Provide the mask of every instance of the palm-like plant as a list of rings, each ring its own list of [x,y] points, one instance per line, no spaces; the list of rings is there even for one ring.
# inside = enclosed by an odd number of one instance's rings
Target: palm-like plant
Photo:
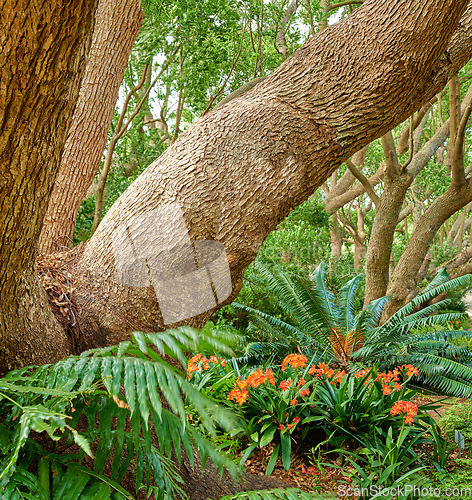
[[[472,354],[464,341],[470,337],[470,331],[458,331],[447,329],[433,329],[463,318],[463,313],[438,313],[439,309],[450,302],[446,299],[420,309],[421,305],[427,303],[433,298],[450,290],[470,283],[470,274],[450,281],[445,270],[441,270],[427,287],[411,301],[381,325],[380,320],[389,297],[382,297],[372,302],[364,309],[357,312],[355,306],[356,293],[363,276],[359,274],[342,287],[337,298],[327,287],[325,265],[321,264],[308,278],[294,275],[289,276],[276,266],[270,268],[259,266],[258,271],[261,280],[278,298],[280,305],[291,321],[284,321],[252,308],[239,304],[232,304],[248,313],[255,328],[264,334],[266,342],[249,345],[252,352],[273,350],[276,345],[281,351],[299,349],[316,362],[323,361],[345,366],[353,370],[379,362],[381,371],[403,364],[413,364],[419,368],[421,382],[444,392],[461,396],[472,395]]]

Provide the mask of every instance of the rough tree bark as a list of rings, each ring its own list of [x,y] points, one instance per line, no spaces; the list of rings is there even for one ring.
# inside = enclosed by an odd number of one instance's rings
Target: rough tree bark
[[[71,246],[80,204],[84,198],[99,168],[105,147],[109,128],[120,87],[132,47],[141,26],[144,15],[139,0],[100,0],[97,7],[96,20],[91,47],[83,80],[69,135],[62,155],[59,173],[56,179],[41,234],[39,245],[39,253],[52,253]]]
[[[245,94],[201,118],[126,191],[108,213],[78,259],[74,285],[77,291],[77,321],[89,336],[87,346],[118,342],[135,329],[147,331],[165,328],[154,287],[126,285],[116,279],[113,240],[119,227],[144,232],[137,218],[173,203],[182,209],[192,240],[214,240],[224,245],[230,266],[233,290],[228,300],[234,299],[241,285],[244,267],[254,259],[263,240],[286,214],[310,195],[346,158],[408,117],[422,103],[432,98],[470,57],[470,9],[460,23],[469,0],[401,0],[394,3],[383,0],[367,0],[351,17],[313,37],[263,82]],[[33,275],[33,259],[50,186],[56,174],[58,153],[46,163],[41,153],[55,151],[64,143],[73,100],[61,101],[61,92],[75,89],[75,74],[68,76],[59,56],[73,46],[69,69],[82,48],[81,37],[71,29],[67,40],[50,46],[40,67],[50,69],[29,80],[33,61],[17,70],[18,79],[13,88],[26,84],[24,103],[14,103],[16,123],[10,129],[14,141],[1,140],[2,166],[2,204],[15,209],[2,213],[2,231],[0,292],[9,299],[1,303],[0,366],[8,368],[29,362],[50,362],[68,353],[66,339],[49,352],[47,339],[52,333],[50,317],[44,306],[33,323],[30,318],[41,302]],[[16,16],[30,16],[33,27],[57,6],[53,19],[61,19],[61,29],[72,18],[85,31],[84,19],[91,20],[90,6],[64,5],[57,0],[37,11],[11,10],[10,29],[2,31],[2,45],[17,53]],[[27,170],[10,177],[7,170],[28,152]],[[149,252],[164,234],[141,234]],[[57,30],[52,39],[61,41],[65,34],[51,22],[40,25],[42,29]],[[211,309],[186,322],[200,326],[212,313]],[[15,75],[13,57],[4,59],[0,66]],[[22,43],[42,54],[36,37]],[[11,85],[0,95],[12,102]],[[138,255],[129,254],[128,265],[139,263]],[[42,79],[44,95],[35,86]],[[28,292],[19,288],[28,279]],[[8,120],[0,119],[2,131]],[[51,137],[47,144],[38,138]],[[31,132],[32,124],[41,124]],[[52,114],[62,106],[61,113]]]
[[[113,251],[114,234],[121,227],[132,226],[135,217],[174,202],[182,208],[192,240],[214,240],[224,244],[230,265],[233,291],[228,300],[233,299],[239,291],[245,266],[252,261],[266,236],[289,211],[309,196],[343,160],[406,118],[424,102],[432,98],[470,57],[470,8],[448,46],[448,40],[468,2],[410,1],[391,3],[371,0],[365,3],[351,17],[315,36],[265,80],[245,94],[201,118],[126,191],[108,213],[79,259],[77,283],[84,289],[83,296],[93,297],[92,303],[79,298],[80,320],[86,329],[100,329],[100,343],[116,343],[134,329],[149,331],[165,328],[154,289],[125,286],[113,279],[116,273]],[[209,316],[213,309],[186,322],[199,327]],[[138,256],[129,255],[129,267],[139,263]],[[152,247],[155,236],[143,236]]]
[[[0,96],[0,196],[1,203],[0,222],[0,372],[27,364],[57,360],[70,350],[69,340],[49,309],[45,294],[39,282],[35,264],[37,246],[42,224],[76,101],[91,37],[96,1],[65,0],[2,0],[0,4],[0,71],[1,75]]]

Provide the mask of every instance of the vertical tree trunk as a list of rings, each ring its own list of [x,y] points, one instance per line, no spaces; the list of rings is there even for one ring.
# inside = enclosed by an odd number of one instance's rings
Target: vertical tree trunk
[[[385,181],[384,191],[380,199],[371,233],[366,255],[365,271],[366,275],[366,286],[364,300],[365,306],[373,300],[385,295],[389,278],[390,259],[395,231],[406,193],[414,178],[408,172],[394,173],[395,168],[389,168]],[[385,140],[383,140],[385,156],[393,155],[397,164],[396,154],[392,138],[389,150]]]
[[[39,282],[35,266],[36,250],[42,222],[59,164],[60,157],[78,94],[90,41],[96,2],[76,0],[19,0],[13,5],[7,1],[0,1],[2,28],[0,32],[0,70],[1,74],[0,99],[0,197],[2,208],[0,215],[0,373],[28,363],[56,360],[68,353],[69,340],[53,316]]]
[[[79,207],[100,166],[101,161],[114,108],[131,49],[141,26],[144,15],[139,0],[100,0],[97,8],[96,21],[91,48],[70,132],[61,159],[61,167],[55,183],[41,235],[39,246],[39,253],[51,253],[71,246]]]
[[[366,256],[366,286],[364,304],[366,305],[373,300],[385,295],[389,280],[390,256],[394,238],[394,231],[401,217],[401,211],[407,191],[418,174],[426,165],[437,149],[442,145],[449,135],[449,122],[446,122],[412,159],[407,168],[399,165],[395,150],[395,146],[391,132],[383,137],[384,152],[387,160],[387,174],[385,178],[384,192],[382,194],[372,229]]]
[[[330,215],[330,230],[329,228],[330,235],[331,251],[330,253],[329,266],[331,270],[336,263],[341,257],[343,241],[342,234],[342,230],[339,224],[337,219],[336,214]]]
[[[417,277],[434,237],[441,226],[448,218],[472,200],[472,191],[471,180],[458,188],[451,186],[448,191],[435,200],[418,222],[404,252],[399,260],[392,278],[389,284],[387,292],[392,297],[384,312],[384,318],[387,318],[415,296],[416,290]]]

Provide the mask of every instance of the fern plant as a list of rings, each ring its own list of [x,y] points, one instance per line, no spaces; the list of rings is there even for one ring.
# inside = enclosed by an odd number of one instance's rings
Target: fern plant
[[[194,447],[200,451],[203,467],[208,457],[221,472],[226,469],[236,476],[238,471],[234,463],[218,451],[208,438],[187,423],[183,396],[196,410],[207,435],[213,436],[216,426],[228,430],[235,426],[235,416],[203,395],[188,381],[184,372],[168,363],[162,355],[170,356],[186,366],[184,351],[217,349],[221,352],[229,352],[226,342],[208,332],[203,333],[186,327],[150,334],[134,333],[131,341],[123,342],[117,346],[87,351],[79,356],[72,356],[53,365],[26,368],[11,372],[0,380],[0,499],[30,498],[44,500],[65,498],[61,492],[67,491],[68,498],[86,499],[99,498],[134,498],[119,485],[133,460],[136,477],[136,491],[143,487],[159,499],[183,497],[182,482],[171,456],[174,450],[179,464],[184,450],[193,466]],[[74,454],[60,454],[74,443],[79,451]],[[93,470],[81,464],[86,456],[93,460]],[[106,461],[112,455],[110,473],[104,474]],[[43,434],[50,439],[32,439],[32,432]],[[158,442],[151,438],[153,432]]]
[[[238,494],[223,497],[221,500],[322,500],[328,498],[328,497],[319,494],[315,495],[308,493],[296,488],[292,488],[284,489],[277,488],[270,490],[265,490],[245,492],[237,493]],[[334,496],[329,498],[336,498]]]
[[[284,321],[261,311],[236,303],[232,305],[247,312],[255,329],[265,336],[265,341],[250,345],[248,353],[255,352],[281,356],[287,351],[301,350],[306,356],[355,370],[377,363],[382,371],[403,364],[411,364],[419,368],[421,382],[446,393],[461,396],[472,395],[472,353],[465,343],[471,335],[470,331],[445,329],[448,323],[463,318],[463,313],[437,313],[441,308],[447,306],[449,301],[445,299],[421,309],[418,308],[438,295],[470,283],[470,274],[450,281],[445,270],[441,270],[424,290],[381,325],[380,320],[389,296],[382,297],[372,302],[364,309],[356,312],[356,293],[363,276],[359,274],[341,288],[337,298],[326,286],[326,266],[322,263],[308,278],[287,274],[276,266],[270,268],[259,266],[258,273],[267,288],[276,295],[282,308],[292,321]],[[435,331],[428,327],[444,327]]]

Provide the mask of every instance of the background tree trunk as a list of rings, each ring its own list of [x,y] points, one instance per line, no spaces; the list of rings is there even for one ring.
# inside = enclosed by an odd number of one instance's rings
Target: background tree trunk
[[[271,75],[251,90],[201,118],[172,146],[134,182],[110,210],[87,245],[78,263],[78,300],[81,320],[87,329],[98,325],[106,343],[116,343],[134,329],[151,331],[165,328],[154,289],[149,286],[128,286],[117,279],[113,243],[119,228],[139,228],[139,217],[172,204],[181,206],[192,241],[214,240],[224,244],[231,271],[233,290],[228,300],[234,299],[240,288],[244,269],[255,257],[262,242],[291,209],[303,201],[348,157],[405,119],[424,102],[432,98],[470,57],[470,8],[448,48],[448,42],[468,1],[402,1],[393,3],[370,0],[366,2],[347,19],[312,38]],[[144,227],[139,229],[145,252],[150,252],[159,239],[156,233],[146,233]],[[130,253],[126,262],[139,278],[141,256]],[[217,307],[184,322],[200,327]],[[199,299],[188,295],[182,302]]]
[[[60,170],[55,182],[40,238],[39,253],[52,253],[71,246],[79,208],[100,166],[115,105],[131,50],[142,23],[144,15],[139,0],[100,0],[97,7],[96,20],[91,47],[83,80],[69,135],[62,155]]]
[[[446,122],[426,144],[411,158],[411,162],[404,168],[399,164],[395,150],[395,146],[391,132],[385,135],[382,141],[387,162],[387,166],[384,184],[384,190],[380,198],[368,245],[365,268],[366,278],[366,284],[364,300],[364,305],[386,294],[388,284],[390,276],[389,272],[392,246],[396,227],[403,217],[402,210],[407,192],[416,177],[427,164],[436,151],[445,141],[449,135],[449,122]]]
[[[96,2],[75,0],[21,0],[16,2],[0,2],[2,26],[0,33],[0,70],[1,74],[0,101],[0,197],[2,209],[0,213],[0,373],[26,364],[56,361],[69,352],[69,340],[49,309],[44,291],[40,286],[35,265],[37,245],[42,223],[77,98],[90,41]]]

